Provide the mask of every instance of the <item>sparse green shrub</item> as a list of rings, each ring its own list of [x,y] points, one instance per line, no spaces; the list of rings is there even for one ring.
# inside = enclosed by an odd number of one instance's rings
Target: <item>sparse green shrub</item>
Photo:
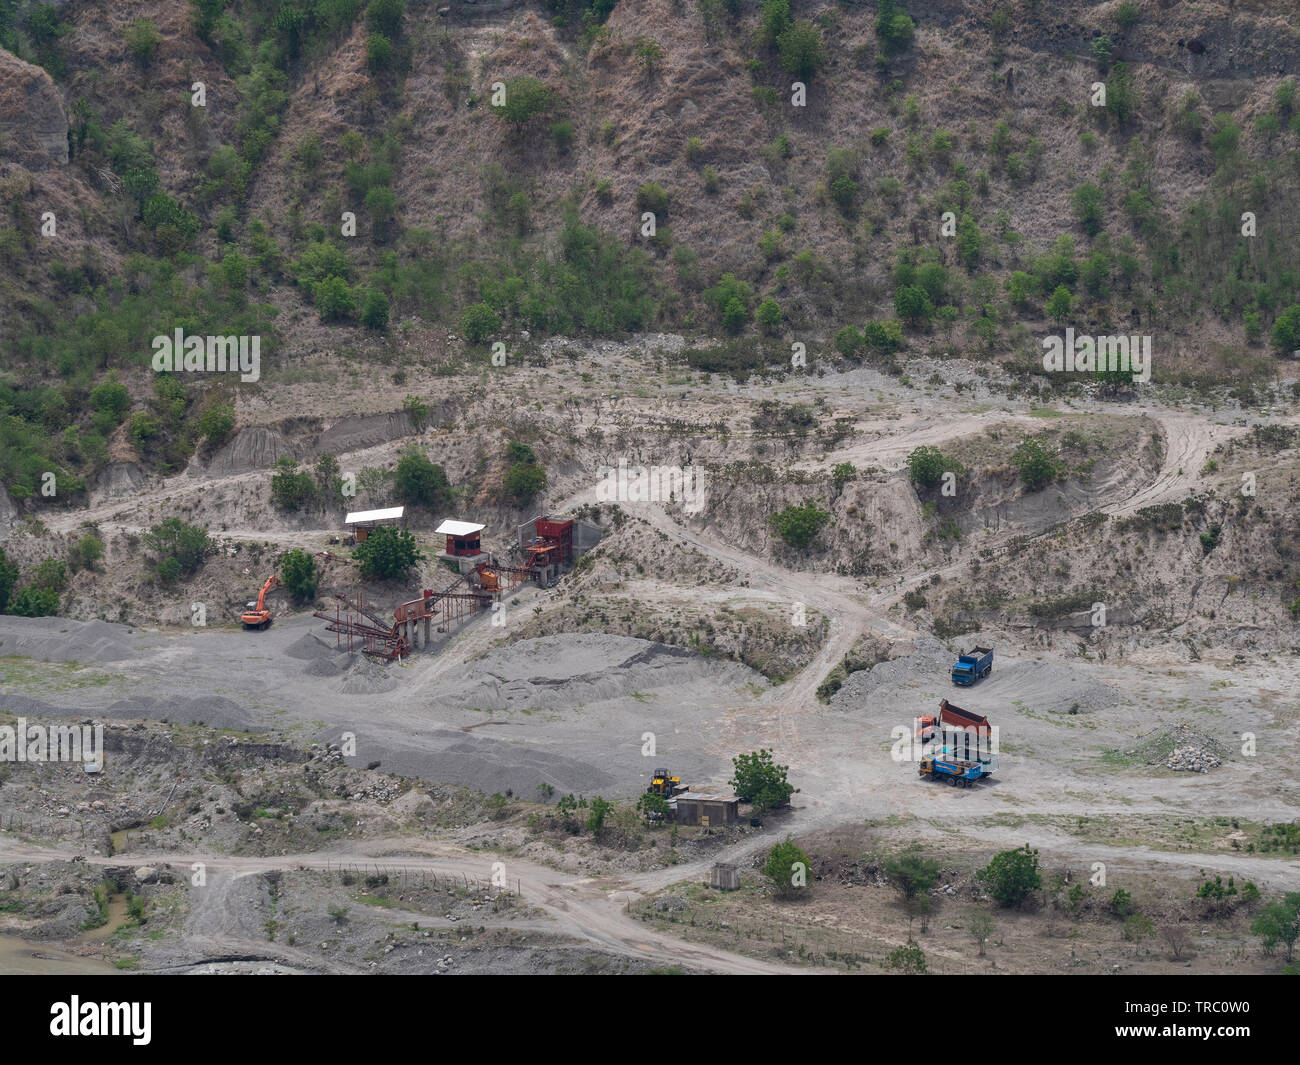
[[[774,533],[778,536],[789,546],[796,549],[806,547],[814,541],[822,529],[831,519],[831,515],[812,501],[807,501],[802,504],[788,506],[770,517],[770,525]]]
[[[381,289],[368,289],[362,306],[360,320],[364,326],[375,331],[381,332],[386,329],[389,320],[390,306],[388,297]]]
[[[772,886],[772,890],[778,897],[789,898],[806,887],[810,868],[809,859],[788,835],[785,840],[774,845],[770,850],[763,868],[763,874]]]
[[[883,50],[887,56],[898,55],[910,45],[914,32],[915,26],[913,21],[902,6],[895,0],[878,0],[878,8],[875,29]]]
[[[992,896],[1004,907],[1012,907],[1021,905],[1031,892],[1041,887],[1041,877],[1038,870],[1038,852],[1026,846],[1018,849],[1001,852],[994,857],[986,867],[977,873],[977,877],[987,885]]]
[[[432,462],[418,446],[412,445],[401,453],[393,477],[393,489],[395,497],[404,503],[413,506],[437,507],[449,502],[449,481],[442,467]]]
[[[482,343],[499,330],[502,322],[491,306],[484,302],[479,302],[465,309],[460,316],[460,330],[471,343]]]
[[[826,58],[823,48],[820,30],[809,21],[800,19],[793,22],[784,29],[776,39],[781,65],[791,76],[808,83],[825,66]]]
[[[272,504],[278,509],[289,512],[294,512],[314,504],[317,499],[317,486],[311,475],[305,471],[300,470],[297,462],[288,456],[280,456],[275,465],[270,487]]]
[[[214,546],[203,528],[185,523],[177,517],[165,519],[142,535],[141,540],[147,551],[152,555],[151,562],[157,575],[166,581],[193,575],[213,550]]]
[[[922,975],[928,972],[924,953],[920,946],[914,941],[909,939],[907,944],[899,947],[890,952],[885,961],[884,966],[902,975]]]
[[[526,462],[513,464],[508,470],[503,481],[503,486],[509,498],[518,506],[525,506],[545,489],[547,481],[545,471],[538,465]]]
[[[154,22],[148,19],[137,19],[130,24],[126,32],[126,41],[128,49],[137,63],[142,67],[147,67],[153,60],[161,44],[161,37]]]
[[[653,213],[658,221],[662,221],[668,210],[669,202],[669,195],[662,185],[654,181],[643,184],[638,190],[636,202],[640,211]]]
[[[320,574],[319,568],[312,555],[298,548],[293,548],[281,560],[280,569],[282,581],[296,603],[302,604],[315,600]]]
[[[1056,479],[1065,470],[1065,464],[1056,450],[1039,438],[1031,437],[1025,439],[1012,454],[1012,462],[1016,467],[1021,479],[1031,491],[1039,490]]]
[[[493,110],[504,120],[510,122],[518,135],[531,121],[550,112],[554,105],[554,95],[551,89],[537,79],[529,76],[521,76],[503,82],[504,98],[500,105],[494,105]]]
[[[906,462],[911,479],[918,487],[931,488],[939,482],[944,472],[952,467],[939,448],[932,445],[922,445],[914,449],[908,456]]]
[[[387,526],[377,526],[369,531],[367,538],[355,546],[353,554],[358,563],[361,576],[368,580],[401,580],[424,556],[418,549],[414,536],[406,530]]]

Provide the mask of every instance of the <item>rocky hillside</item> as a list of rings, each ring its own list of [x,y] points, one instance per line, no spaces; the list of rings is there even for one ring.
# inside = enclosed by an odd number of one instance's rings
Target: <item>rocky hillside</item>
[[[202,0],[186,3],[12,2],[0,14],[0,223],[4,374],[0,379],[0,480],[17,503],[38,495],[45,472],[58,474],[57,503],[74,503],[116,462],[168,473],[215,452],[238,424],[275,407],[273,387],[322,357],[326,374],[390,358],[402,344],[451,373],[486,362],[491,342],[524,345],[546,335],[615,335],[658,329],[734,337],[725,368],[756,370],[800,340],[852,361],[961,354],[1033,378],[1047,331],[1151,334],[1155,380],[1204,390],[1230,384],[1243,402],[1262,402],[1300,343],[1300,277],[1288,222],[1300,204],[1300,109],[1291,72],[1300,62],[1300,4],[1293,0],[1224,3],[941,0],[824,3],[780,0],[562,0],[440,4],[409,0]],[[150,373],[151,339],[175,333],[260,336],[260,376]]]

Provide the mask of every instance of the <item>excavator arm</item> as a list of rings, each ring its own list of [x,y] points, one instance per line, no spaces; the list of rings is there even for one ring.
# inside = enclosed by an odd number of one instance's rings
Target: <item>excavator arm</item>
[[[255,608],[259,611],[264,611],[265,598],[268,592],[274,587],[279,584],[279,580],[276,576],[272,575],[266,581],[262,587],[259,594]]]
[[[243,624],[250,628],[266,628],[271,623],[272,614],[265,604],[267,593],[280,583],[279,578],[273,575],[266,580],[259,593],[256,603],[249,602],[246,609],[241,618]]]

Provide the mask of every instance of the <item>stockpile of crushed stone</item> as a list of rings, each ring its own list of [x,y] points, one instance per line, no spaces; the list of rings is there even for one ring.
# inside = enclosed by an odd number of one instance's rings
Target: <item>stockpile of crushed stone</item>
[[[335,676],[345,672],[354,665],[361,656],[353,652],[342,651],[344,652],[335,652],[332,656],[319,658],[308,664],[303,672],[315,676]]]
[[[286,647],[284,653],[296,659],[313,661],[338,655],[339,650],[332,641],[326,641],[314,633],[309,632],[302,635],[298,640]]]
[[[131,657],[134,652],[129,640],[132,631],[125,626],[97,620],[85,622],[59,617],[29,619],[6,616],[0,620],[0,654],[20,656],[49,661],[75,661],[82,664],[117,661]]]
[[[398,681],[386,664],[372,660],[359,654],[354,664],[348,668],[338,689],[340,693],[350,695],[360,695],[379,694],[398,688]]]
[[[1135,747],[1123,753],[1129,757],[1140,759],[1144,764],[1161,766],[1175,770],[1203,773],[1221,765],[1224,749],[1214,739],[1186,723],[1181,723],[1170,729],[1157,730],[1143,736]]]

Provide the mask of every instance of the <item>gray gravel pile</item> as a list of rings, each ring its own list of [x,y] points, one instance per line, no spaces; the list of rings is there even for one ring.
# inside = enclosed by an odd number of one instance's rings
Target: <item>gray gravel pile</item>
[[[357,660],[347,671],[338,689],[341,694],[354,695],[379,694],[398,688],[398,681],[387,665],[372,660],[364,656],[357,656]]]
[[[1209,736],[1186,723],[1180,723],[1172,729],[1162,730],[1147,734],[1138,745],[1124,753],[1142,760],[1144,764],[1161,766],[1178,771],[1205,773],[1221,764],[1224,751],[1221,745]]]

